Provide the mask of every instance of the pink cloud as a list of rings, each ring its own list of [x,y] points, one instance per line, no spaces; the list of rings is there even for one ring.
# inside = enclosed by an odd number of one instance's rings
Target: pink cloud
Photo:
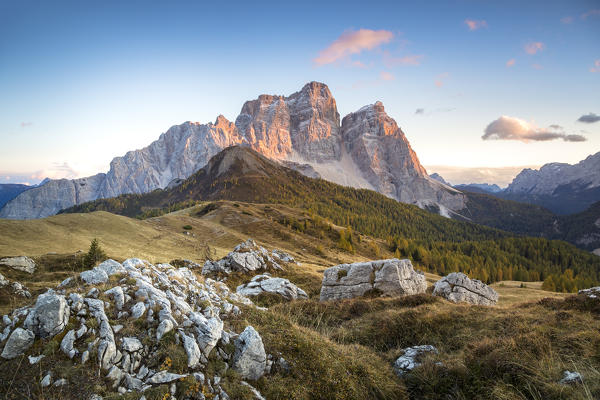
[[[571,16],[569,16],[561,18],[560,22],[563,24],[571,24],[574,20],[575,19]]]
[[[514,58],[509,60],[506,63],[506,67],[513,67],[515,65],[516,61]]]
[[[424,55],[408,55],[401,57],[396,57],[391,55],[389,51],[383,51],[383,62],[385,66],[389,68],[400,65],[408,65],[417,66],[421,64]]]
[[[394,36],[392,32],[384,30],[379,30],[361,29],[357,31],[349,31],[345,32],[325,49],[319,52],[319,55],[313,60],[315,64],[320,65],[330,64],[353,54],[358,54],[366,50],[371,50],[383,44],[390,42]]]
[[[590,72],[595,73],[600,72],[600,59],[596,59],[594,63],[594,66],[590,68]]]
[[[436,77],[435,84],[436,87],[440,88],[444,86],[445,82],[444,80],[448,78],[449,77],[449,73],[445,72],[441,74],[440,74]]]
[[[581,15],[581,18],[585,20],[586,19],[591,16],[600,16],[600,9],[593,9]]]
[[[539,64],[535,63],[536,64],[532,64],[532,68],[537,69],[535,70],[539,70],[543,69],[543,66]]]
[[[392,74],[386,71],[382,71],[380,74],[380,78],[385,81],[391,81],[395,79],[395,76]]]
[[[464,22],[468,27],[470,31],[471,31],[477,30],[484,27],[487,27],[487,22],[484,20],[474,20],[466,19]]]
[[[540,42],[528,42],[524,47],[525,52],[528,54],[533,55],[537,53],[538,51],[542,51],[545,47],[544,43]]]

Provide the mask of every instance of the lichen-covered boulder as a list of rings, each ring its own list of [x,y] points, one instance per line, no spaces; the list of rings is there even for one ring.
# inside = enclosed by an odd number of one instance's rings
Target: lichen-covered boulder
[[[233,367],[240,375],[242,379],[258,380],[265,372],[266,366],[266,354],[262,340],[258,332],[251,326],[247,326],[235,341],[235,350],[233,358]]]
[[[454,272],[440,279],[434,286],[433,295],[443,297],[450,301],[457,303],[462,302],[478,305],[485,305],[489,306],[497,304],[498,299],[498,295],[496,291],[482,282],[478,280],[468,278],[465,274],[458,272]]]
[[[306,299],[309,296],[304,291],[286,279],[277,277],[272,277],[268,274],[254,276],[249,283],[237,286],[236,292],[244,296],[256,296],[265,293],[271,293],[279,295],[288,300],[294,300],[300,298]]]
[[[107,273],[102,269],[95,267],[94,269],[88,270],[81,272],[80,277],[85,283],[91,285],[95,285],[104,283],[108,282],[109,277]]]
[[[342,264],[326,269],[324,273],[320,297],[320,301],[351,298],[362,296],[368,292],[373,291],[383,296],[399,296],[423,293],[428,289],[424,272],[414,270],[411,262],[407,259],[387,259],[368,262],[362,262],[350,264]]]
[[[49,290],[38,297],[36,303],[27,316],[24,323],[24,327],[34,332],[37,337],[42,338],[51,337],[59,333],[65,328],[68,323],[70,314],[70,308],[64,296],[56,293],[52,290]]]

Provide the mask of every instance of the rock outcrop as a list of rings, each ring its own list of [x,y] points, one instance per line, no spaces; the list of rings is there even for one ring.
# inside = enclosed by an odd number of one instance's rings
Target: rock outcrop
[[[390,296],[399,296],[423,293],[427,290],[425,275],[420,271],[415,271],[410,260],[389,259],[367,262],[362,262],[351,264],[342,264],[326,269],[323,278],[320,296],[321,301],[351,298],[362,296],[371,293],[375,295]]]
[[[0,259],[0,265],[4,265],[10,268],[32,274],[36,271],[36,265],[35,261],[28,257],[24,256],[20,256],[18,257],[13,257]]]
[[[458,272],[454,272],[440,279],[434,286],[433,295],[443,297],[448,300],[456,303],[463,302],[479,305],[485,305],[489,306],[497,304],[498,299],[498,295],[496,291],[482,282],[478,280],[468,278],[465,274]]]
[[[282,267],[277,263],[265,248],[257,245],[252,238],[236,246],[233,251],[223,258],[217,261],[213,261],[207,260],[204,265],[202,271],[203,275],[223,274],[227,275],[233,272],[239,272],[244,273],[272,269],[278,270]]]
[[[249,146],[264,155],[312,177],[320,177],[343,185],[377,190],[395,199],[430,209],[435,208],[442,214],[463,209],[465,200],[462,193],[428,177],[403,133],[392,118],[388,116],[380,102],[366,106],[344,118],[341,124],[335,100],[326,84],[311,81],[299,91],[289,96],[263,95],[244,104],[234,124],[221,115],[212,123],[202,124],[189,121],[172,127],[147,147],[112,159],[109,172],[73,180],[51,180],[38,187],[30,188],[8,202],[0,211],[0,218],[23,219],[40,218],[55,214],[63,209],[89,201],[129,193],[145,193],[159,188],[174,187],[207,164],[210,159],[225,148],[234,145]]]
[[[600,299],[600,286],[596,286],[598,287],[594,287],[586,289],[579,290],[578,294],[586,296],[593,299]]]
[[[409,347],[403,350],[404,354],[397,359],[394,364],[394,370],[398,376],[402,377],[405,374],[411,371],[415,368],[421,365],[420,361],[423,356],[428,353],[438,354],[438,350],[434,346],[430,345],[421,345],[417,346]]]
[[[287,300],[304,299],[308,298],[307,293],[292,283],[287,279],[276,277],[272,277],[268,274],[254,276],[251,281],[237,287],[236,292],[244,296],[249,297],[257,296],[263,293],[270,293],[279,295]]]
[[[25,286],[18,282],[11,282],[0,273],[0,289],[4,289],[8,291],[17,296],[29,298],[31,294]]]
[[[75,363],[92,363],[109,383],[108,389],[121,394],[131,391],[142,392],[153,386],[167,384],[174,395],[182,379],[192,379],[212,397],[224,399],[230,398],[220,385],[221,377],[208,367],[210,355],[238,371],[243,379],[257,379],[269,371],[273,358],[265,353],[264,345],[257,331],[248,326],[240,335],[233,331],[227,320],[242,313],[237,304],[253,305],[249,299],[228,289],[223,283],[208,278],[200,279],[187,267],[176,268],[168,264],[154,264],[138,259],[127,259],[122,264],[109,259],[94,269],[110,277],[116,275],[120,282],[102,291],[82,280],[73,279],[66,289],[49,290],[38,297],[34,306],[17,309],[0,320],[0,337],[1,357],[7,359],[28,355],[31,364],[38,362],[43,356],[28,353],[37,339],[49,338],[62,333],[59,350]],[[188,365],[185,371],[169,371],[170,363],[163,362],[159,355],[165,340],[171,345],[181,346],[187,360],[181,365]],[[48,371],[43,374],[42,387],[77,384],[59,376],[60,371]],[[253,243],[246,243],[237,250],[249,249]],[[73,327],[65,332],[67,326]]]

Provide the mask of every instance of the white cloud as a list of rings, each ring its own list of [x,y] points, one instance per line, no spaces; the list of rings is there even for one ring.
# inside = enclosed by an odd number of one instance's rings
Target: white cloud
[[[515,176],[525,168],[532,168],[536,169],[540,167],[539,165],[516,166],[500,167],[467,167],[436,165],[427,165],[426,170],[430,173],[436,172],[453,185],[476,183],[483,183],[496,184],[503,188],[511,183]]]
[[[547,128],[539,128],[521,119],[508,116],[502,116],[491,122],[484,130],[483,140],[516,140],[524,142],[537,141],[549,141],[559,139],[568,142],[579,142],[586,141],[585,137],[581,135],[566,134],[564,129],[558,125],[552,125]]]
[[[313,61],[318,65],[330,64],[345,58],[353,54],[358,54],[366,50],[372,50],[382,45],[391,41],[394,35],[391,31],[379,30],[361,29],[357,31],[349,31],[345,32],[329,46],[320,52],[318,56]]]

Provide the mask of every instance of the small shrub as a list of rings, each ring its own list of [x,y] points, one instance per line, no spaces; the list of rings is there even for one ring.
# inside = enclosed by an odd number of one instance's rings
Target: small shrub
[[[185,230],[191,230],[194,228],[190,225],[184,225],[183,228]]]
[[[337,279],[340,280],[342,278],[347,276],[348,272],[347,270],[341,269],[337,271]]]

